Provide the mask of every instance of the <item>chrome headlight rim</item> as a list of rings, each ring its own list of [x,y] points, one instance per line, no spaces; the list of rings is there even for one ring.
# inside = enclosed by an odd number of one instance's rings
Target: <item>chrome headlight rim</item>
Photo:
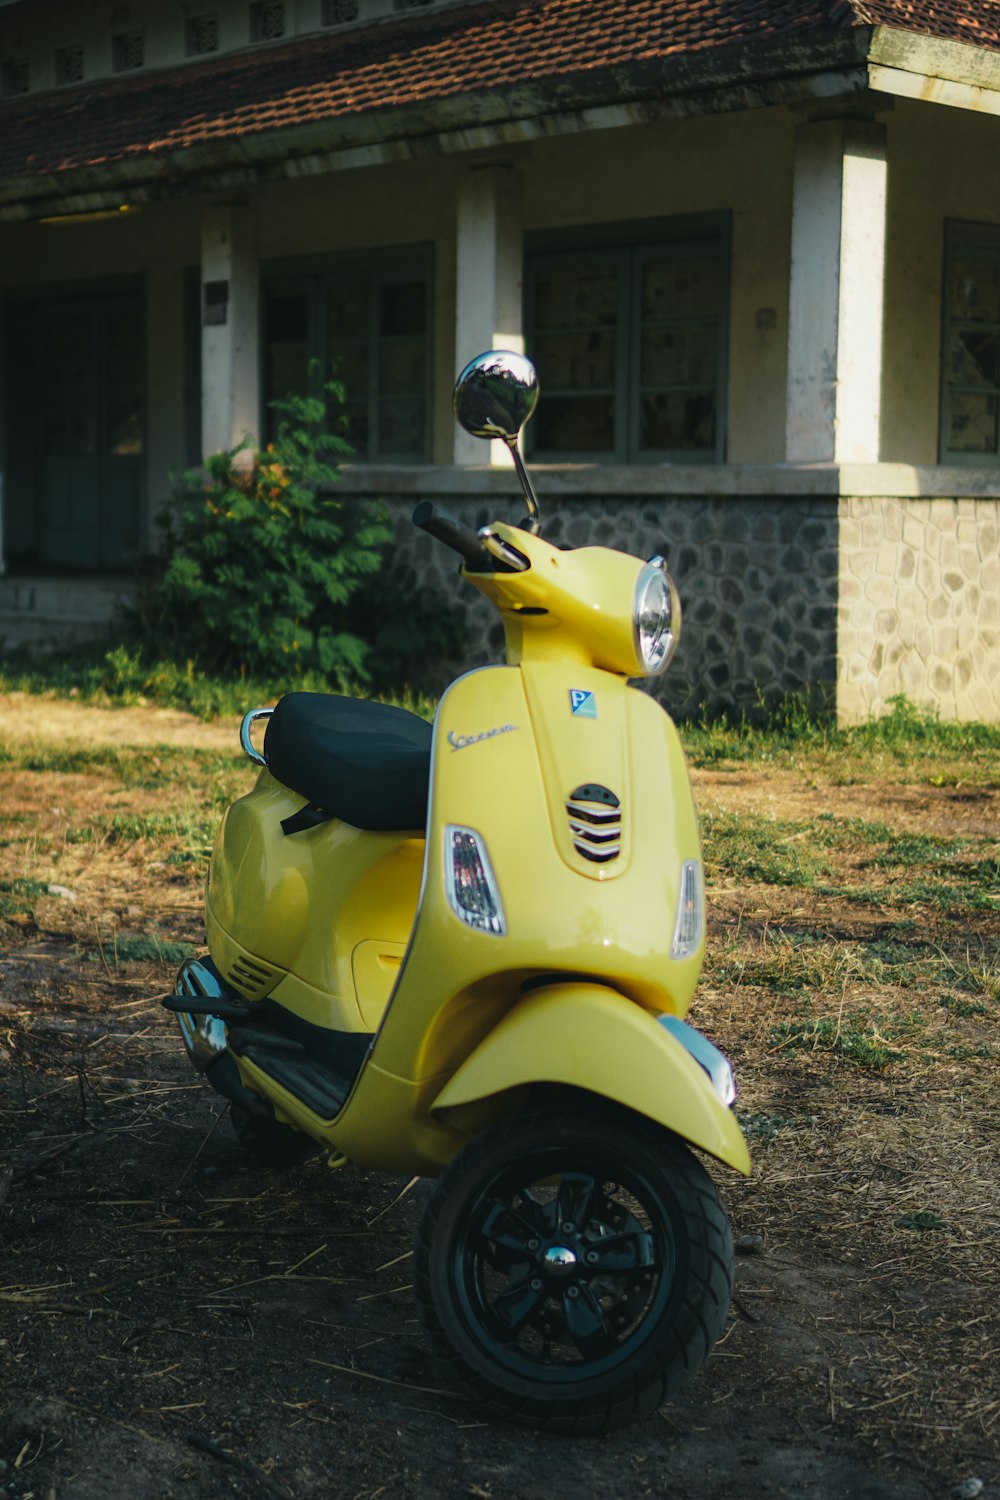
[[[641,566],[637,576],[633,600],[632,621],[633,647],[639,675],[649,677],[663,675],[676,652],[681,630],[681,603],[676,585],[662,557],[657,556]]]

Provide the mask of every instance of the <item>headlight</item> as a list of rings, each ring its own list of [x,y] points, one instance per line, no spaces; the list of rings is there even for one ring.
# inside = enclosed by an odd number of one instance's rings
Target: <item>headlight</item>
[[[657,675],[665,670],[677,646],[681,625],[681,607],[678,592],[662,558],[656,558],[642,567],[637,579],[633,615],[633,632],[636,655],[642,675]]]

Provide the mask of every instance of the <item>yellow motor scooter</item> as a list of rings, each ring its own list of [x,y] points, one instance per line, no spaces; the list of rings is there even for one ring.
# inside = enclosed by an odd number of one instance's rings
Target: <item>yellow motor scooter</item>
[[[534,367],[520,355],[493,351],[471,362],[455,386],[456,415],[471,432],[509,444],[530,514],[517,526],[496,522],[475,533],[423,503],[413,521],[463,558],[462,576],[496,604],[505,623],[507,664],[468,672],[443,694],[433,727],[398,707],[301,692],[245,716],[240,738],[260,771],[255,788],[226,811],[212,858],[206,913],[209,956],[185,963],[169,1000],[194,1064],[229,1101],[237,1135],[263,1162],[287,1163],[319,1145],[334,1161],[439,1178],[418,1228],[414,1260],[415,1295],[434,1343],[474,1396],[515,1419],[554,1430],[594,1433],[650,1413],[699,1368],[721,1330],[730,1303],[733,1248],[717,1191],[691,1146],[745,1174],[750,1160],[733,1112],[733,1076],[723,1055],[685,1021],[704,947],[703,879],[698,830],[683,754],[672,721],[631,679],[663,673],[678,641],[680,603],[661,557],[647,562],[599,546],[564,551],[545,542],[516,440],[538,397]],[[262,752],[251,733],[266,718]]]

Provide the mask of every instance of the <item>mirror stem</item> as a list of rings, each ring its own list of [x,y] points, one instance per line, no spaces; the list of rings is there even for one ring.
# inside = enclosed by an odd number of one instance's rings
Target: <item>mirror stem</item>
[[[540,534],[540,515],[538,503],[520,453],[516,436],[504,438],[512,457],[522,489],[528,510],[528,524],[525,529],[534,535]]]

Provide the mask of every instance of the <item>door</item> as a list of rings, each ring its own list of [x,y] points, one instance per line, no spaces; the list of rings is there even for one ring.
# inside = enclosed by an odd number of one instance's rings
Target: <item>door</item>
[[[143,343],[144,310],[141,292],[127,291],[35,301],[19,310],[19,366],[30,389],[30,419],[19,440],[30,445],[29,462],[19,467],[33,475],[33,494],[20,497],[34,512],[32,552],[38,565],[83,570],[123,570],[133,561],[140,543],[144,372]]]

